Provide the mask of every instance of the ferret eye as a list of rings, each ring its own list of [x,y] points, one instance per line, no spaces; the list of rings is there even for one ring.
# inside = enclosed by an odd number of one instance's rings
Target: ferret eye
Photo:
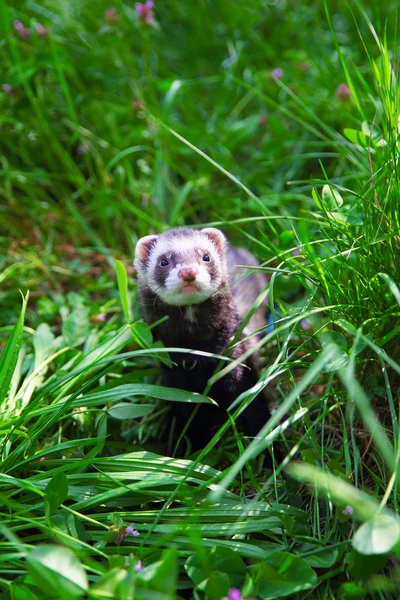
[[[160,262],[160,266],[163,267],[165,267],[169,265],[169,261],[167,259],[163,258]]]
[[[210,256],[208,254],[204,254],[203,257],[203,261],[209,262],[210,260]]]

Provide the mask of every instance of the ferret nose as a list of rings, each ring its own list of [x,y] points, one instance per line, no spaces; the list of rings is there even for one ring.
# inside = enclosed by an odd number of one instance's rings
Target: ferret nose
[[[198,274],[198,268],[193,266],[194,267],[187,267],[181,268],[179,272],[178,271],[178,276],[184,281],[188,282],[195,281],[196,278]]]

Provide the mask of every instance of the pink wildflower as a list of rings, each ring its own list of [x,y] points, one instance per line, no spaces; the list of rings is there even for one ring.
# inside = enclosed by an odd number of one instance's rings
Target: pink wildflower
[[[136,12],[138,19],[144,22],[149,25],[153,22],[154,18],[153,8],[154,4],[153,0],[146,0],[146,3],[136,3],[135,8],[136,8]]]
[[[298,64],[300,65],[298,65],[301,70],[304,71],[304,72],[309,70],[310,66],[308,62],[304,61],[303,61]]]
[[[270,74],[271,78],[275,80],[278,80],[282,78],[284,74],[284,71],[280,68],[276,68],[272,70]]]
[[[25,39],[29,37],[31,33],[30,29],[25,27],[24,26],[19,20],[15,20],[13,23],[14,27],[18,32],[20,36],[20,37]]]
[[[48,33],[48,29],[43,26],[42,24],[38,23],[36,23],[35,26],[36,30],[40,36],[45,37],[46,37]]]
[[[97,314],[92,317],[92,321],[95,323],[101,323],[106,321],[107,319],[107,315],[104,313],[99,313],[101,314]]]
[[[119,20],[119,18],[117,10],[115,7],[112,7],[107,10],[106,10],[104,15],[105,19],[109,21],[110,22],[115,22]]]
[[[12,93],[13,89],[12,88],[8,83],[5,83],[1,86],[3,90],[4,91],[9,94]]]
[[[221,598],[221,600],[243,600],[243,598],[241,592],[236,588],[232,588],[229,590],[229,594],[228,597]]]
[[[345,83],[341,83],[336,89],[336,96],[342,100],[346,100],[350,98],[351,96],[351,92],[349,87]]]

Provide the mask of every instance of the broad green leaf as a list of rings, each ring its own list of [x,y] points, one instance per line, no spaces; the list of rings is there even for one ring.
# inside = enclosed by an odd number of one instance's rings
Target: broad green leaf
[[[53,530],[58,540],[65,545],[71,548],[82,549],[82,542],[87,542],[87,534],[83,525],[84,521],[79,518],[75,515],[64,511],[58,511],[50,519]],[[70,537],[66,537],[62,532],[66,533]]]
[[[241,557],[238,553],[229,548],[221,546],[216,546],[207,554],[192,554],[187,560],[185,564],[185,569],[189,576],[196,585],[201,587],[202,591],[206,589],[206,583],[209,578],[211,573],[216,572],[220,573],[222,572],[228,574],[232,585],[236,585],[245,577],[246,571],[246,566]],[[222,525],[217,523],[216,522],[215,530]]]
[[[133,419],[141,417],[146,415],[150,413],[155,409],[154,405],[144,404],[135,404],[126,402],[122,402],[113,406],[107,410],[108,415],[116,419],[122,420],[127,419]]]
[[[205,592],[207,600],[221,600],[227,593],[230,587],[230,580],[227,574],[223,572],[217,571],[213,571],[210,576],[200,588],[201,590]]]
[[[349,128],[345,128],[343,131],[344,136],[352,143],[367,149],[370,146],[374,146],[373,140],[367,135],[361,131]]]
[[[29,572],[37,585],[51,595],[65,599],[77,597],[81,597],[88,588],[88,583],[86,573],[77,557],[72,550],[64,547],[51,544],[39,545],[28,554],[26,558]]]
[[[289,515],[283,513],[279,515],[279,517],[285,529],[289,533],[293,531],[295,524],[295,519]]]
[[[400,539],[400,524],[398,519],[394,516],[379,513],[371,519],[360,526],[354,534],[352,542],[353,546],[360,554],[367,555],[378,555],[387,553],[397,544]]]
[[[322,193],[322,200],[326,210],[329,211],[336,211],[343,205],[343,201],[342,197],[338,191],[333,187],[327,184],[323,186]]]
[[[0,406],[4,401],[8,393],[15,368],[18,360],[18,356],[22,341],[25,313],[29,295],[29,293],[27,293],[23,300],[22,306],[18,320],[2,352],[0,359]]]
[[[347,341],[343,334],[339,332],[335,331],[326,331],[320,334],[320,338],[323,348],[330,343],[334,343],[344,352],[347,348]]]
[[[371,124],[364,120],[361,125],[361,130],[366,136],[371,137],[375,140],[379,140],[381,137],[381,132],[375,127]]]
[[[323,349],[336,348],[337,350],[332,357],[332,359],[326,362],[324,366],[321,370],[322,373],[334,372],[346,366],[348,362],[348,356],[346,353],[339,351],[337,348],[336,344],[326,344]]]
[[[327,216],[332,220],[338,223],[346,223],[349,221],[348,220],[347,216],[342,213],[338,211],[327,211]]]
[[[340,332],[334,331],[325,331],[320,335],[320,339],[322,347],[325,348],[330,344],[335,344],[341,352],[337,352],[335,356],[327,363],[325,365],[322,372],[330,372],[335,371],[343,367],[347,364],[348,360],[348,356],[345,352],[347,349],[347,341],[345,337]]]
[[[62,333],[66,346],[75,347],[85,342],[90,332],[90,324],[89,319],[90,309],[84,302],[83,298],[76,294],[74,294],[71,300],[73,306],[72,310],[64,320],[62,326]],[[70,299],[71,294],[69,296]]]
[[[363,338],[363,336],[357,336],[357,328],[352,324],[348,321],[344,319],[339,319],[335,322],[346,331],[355,337],[352,348],[351,349],[351,353],[356,355],[360,353],[364,350],[367,345],[366,341]]]
[[[35,367],[39,366],[43,362],[52,354],[53,349],[53,345],[55,337],[48,324],[46,323],[41,323],[37,328],[33,337],[33,342],[35,353]]]
[[[29,402],[34,391],[42,382],[48,369],[48,365],[45,361],[50,357],[55,348],[55,337],[47,323],[41,323],[37,328],[33,337],[33,343],[35,354],[35,358],[33,368],[33,372],[38,372],[33,378],[31,373],[28,374],[22,386],[17,394],[16,398],[22,398],[21,402],[18,406],[19,410],[22,410]]]
[[[178,573],[177,551],[173,547],[163,552],[161,560],[148,566],[141,574],[141,578],[147,581],[152,590],[165,593],[163,594],[174,594],[176,590],[176,584]]]
[[[367,580],[382,569],[388,561],[390,555],[385,554],[377,555],[365,555],[361,554],[354,549],[352,549],[348,559],[348,567],[349,573],[355,580]]]
[[[45,500],[47,504],[48,510],[48,514],[51,515],[55,512],[68,496],[68,481],[66,476],[63,472],[59,472],[53,476],[47,485],[45,491]]]
[[[10,589],[11,595],[12,600],[42,600],[43,596],[42,590],[35,586],[33,586],[17,580],[17,581],[11,583]]]
[[[324,548],[323,546],[314,544],[304,544],[301,548],[301,553],[307,553],[307,556],[304,556],[304,559],[310,567],[317,568],[330,568],[334,566],[338,559],[339,553],[338,549],[332,549],[328,547]],[[315,551],[314,555],[309,553]]]
[[[317,584],[318,578],[314,570],[307,564],[305,560],[287,552],[278,552],[270,554],[264,561],[251,567],[250,571],[254,580],[258,585],[258,595],[264,600],[272,600],[295,594],[303,590],[310,589]]]
[[[201,557],[197,554],[191,554],[186,561],[184,566],[187,573],[196,586],[198,586],[207,579],[208,557],[204,553]]]
[[[96,582],[90,589],[91,593],[91,597],[101,600],[112,600],[125,598],[124,589],[130,589],[134,591],[132,578],[128,574],[127,570],[119,568],[113,568],[115,569],[108,570],[106,574],[98,580]]]
[[[116,272],[119,291],[122,306],[126,322],[129,323],[131,322],[129,306],[128,289],[128,279],[126,270],[124,264],[120,260],[116,260]]]
[[[235,584],[235,579],[238,578],[244,577],[246,573],[246,566],[239,554],[235,552],[231,549],[220,546],[217,546],[210,551],[210,561],[214,570],[220,571],[229,574],[231,579]]]

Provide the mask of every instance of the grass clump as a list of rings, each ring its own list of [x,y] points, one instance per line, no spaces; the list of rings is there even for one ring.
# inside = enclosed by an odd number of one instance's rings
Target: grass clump
[[[0,342],[2,346],[0,361],[0,586],[3,598],[107,598],[219,600],[223,598],[397,598],[400,529],[398,518],[400,319],[398,129],[399,109],[395,3],[307,3],[250,1],[244,4],[223,3],[131,5],[126,3],[12,2],[0,2],[2,81],[0,104],[2,183],[0,190]],[[260,384],[273,393],[275,410],[256,440],[242,440],[229,419],[202,454],[172,458],[168,404],[175,401],[209,401],[158,385],[156,360],[168,360],[168,351],[153,342],[152,328],[141,322],[131,258],[138,237],[172,227],[202,224],[222,227],[231,241],[255,252],[269,277],[270,325],[260,344],[263,362]],[[283,456],[270,473],[262,471],[256,458],[276,440]],[[253,399],[249,390],[232,409],[233,413]]]

